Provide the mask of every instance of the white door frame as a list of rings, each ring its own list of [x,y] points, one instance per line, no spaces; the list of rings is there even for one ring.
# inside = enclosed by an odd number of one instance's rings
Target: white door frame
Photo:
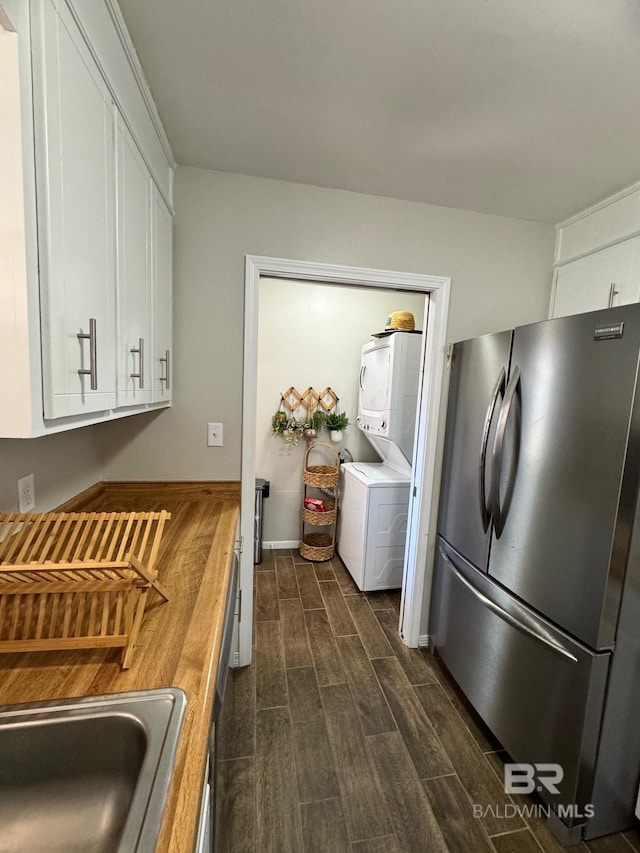
[[[257,256],[247,256],[245,267],[244,369],[243,373],[241,535],[244,544],[241,557],[240,587],[243,591],[238,664],[242,666],[249,664],[252,658],[253,591],[254,574],[253,555],[255,484],[258,325],[259,313],[259,283],[262,276],[384,289],[405,290],[422,293],[429,297],[427,332],[423,337],[422,365],[427,367],[422,375],[415,441],[402,604],[399,629],[405,643],[414,647],[420,644],[420,633],[427,562],[430,550],[429,531],[435,524],[434,514],[437,508],[437,496],[434,492],[436,477],[436,450],[445,363],[446,331],[451,278]]]

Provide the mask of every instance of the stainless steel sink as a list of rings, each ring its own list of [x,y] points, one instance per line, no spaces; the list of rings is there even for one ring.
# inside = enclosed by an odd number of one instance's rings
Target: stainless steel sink
[[[129,853],[155,850],[186,703],[184,691],[173,688],[0,707],[0,852],[10,853]]]

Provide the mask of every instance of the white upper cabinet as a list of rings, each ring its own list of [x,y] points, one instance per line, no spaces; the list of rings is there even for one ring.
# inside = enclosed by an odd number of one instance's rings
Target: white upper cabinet
[[[103,79],[67,7],[57,7],[53,0],[40,0],[32,6],[32,29],[34,88],[34,116],[38,210],[43,359],[44,417],[53,418],[110,409],[115,406],[115,295],[114,208],[115,194],[114,105]]]
[[[5,122],[0,139],[0,160],[14,165],[21,179],[10,184],[11,192],[0,211],[0,307],[4,305],[0,360],[20,367],[0,374],[0,398],[10,415],[0,417],[0,437],[36,436],[169,405],[171,388],[172,191],[175,163],[115,0],[0,0],[8,61],[0,104]],[[6,228],[7,210],[15,210],[15,223]],[[159,345],[165,354],[162,363],[155,352]],[[159,367],[168,369],[162,382]]]
[[[151,220],[151,177],[135,141],[119,115],[116,138],[117,166],[117,258],[118,262],[117,285],[118,320],[117,347],[117,406],[130,406],[151,401],[152,315]]]
[[[636,302],[640,299],[640,237],[636,237],[611,246],[561,266],[557,270],[554,299],[551,312],[552,317],[563,316]]]
[[[154,186],[152,209],[152,246],[154,338],[153,380],[153,402],[170,401],[172,397],[173,381],[172,291],[172,217],[158,190]]]
[[[556,226],[555,276],[550,305],[550,317],[563,316],[640,301],[640,183],[636,183],[603,200]]]
[[[25,246],[37,242],[35,222],[35,192],[28,194],[24,192],[23,173],[29,170],[29,161],[24,163],[22,144],[22,127],[29,124],[29,114],[23,122],[21,103],[20,75],[30,75],[30,63],[22,61],[17,33],[3,28],[0,20],[0,159],[2,171],[0,195],[0,363],[3,367],[0,373],[0,435],[20,435],[30,427],[34,405],[31,390],[40,380],[39,353],[39,329],[34,322],[37,318],[37,295],[28,291],[27,283],[29,278],[37,277],[37,257],[26,255]],[[31,358],[32,346],[38,358]],[[37,402],[41,407],[41,393]]]

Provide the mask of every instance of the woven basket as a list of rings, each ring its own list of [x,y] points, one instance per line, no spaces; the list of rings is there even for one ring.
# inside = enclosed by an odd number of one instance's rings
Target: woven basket
[[[336,451],[329,444],[323,443],[310,444],[305,454],[304,471],[304,483],[309,486],[319,488],[325,488],[336,487],[338,483],[339,471],[339,457]],[[315,465],[309,466],[308,461],[311,450],[320,447],[327,447],[333,454],[336,462],[335,466],[321,465]]]
[[[309,533],[304,536],[300,543],[300,553],[302,557],[308,560],[318,562],[329,560],[334,556],[335,550],[335,545],[331,535],[323,533]]]
[[[302,512],[302,522],[316,526],[328,526],[334,524],[336,520],[336,516],[335,501],[325,500],[324,502],[326,508],[324,512],[320,512],[308,509],[303,507]]]

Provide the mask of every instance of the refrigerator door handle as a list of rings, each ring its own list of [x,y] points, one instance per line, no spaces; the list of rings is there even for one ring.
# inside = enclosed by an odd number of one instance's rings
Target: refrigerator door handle
[[[519,618],[508,612],[478,589],[460,572],[441,548],[440,553],[451,571],[457,579],[461,583],[484,605],[504,621],[524,634],[537,640],[574,663],[578,663],[578,658],[546,632],[543,627],[525,613],[521,613]]]
[[[487,447],[491,425],[495,412],[499,395],[505,396],[506,370],[502,367],[491,396],[491,399],[486,411],[482,437],[479,466],[479,491],[480,507],[483,530],[486,534],[490,523],[491,517],[491,510],[486,498],[485,480]]]
[[[502,472],[502,462],[506,429],[521,375],[519,365],[515,364],[504,397],[498,421],[493,451],[490,502],[492,506],[492,512],[496,537],[500,538],[504,528],[505,520],[503,509],[500,505],[500,483]]]

